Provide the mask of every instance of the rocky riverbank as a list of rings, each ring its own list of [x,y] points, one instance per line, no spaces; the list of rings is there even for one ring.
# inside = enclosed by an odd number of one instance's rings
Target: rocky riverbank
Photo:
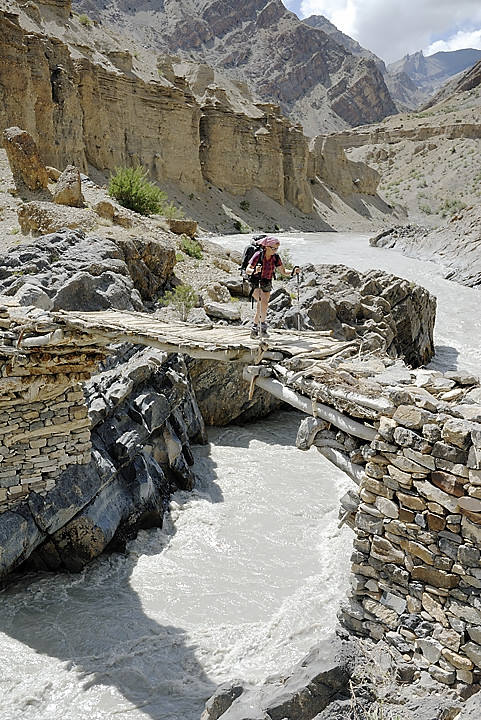
[[[370,244],[380,248],[384,247],[393,248],[402,252],[411,257],[435,262],[445,267],[445,278],[470,287],[481,287],[481,203],[466,208],[453,216],[449,223],[435,229],[428,229],[411,225],[394,227],[380,233],[370,240]]]

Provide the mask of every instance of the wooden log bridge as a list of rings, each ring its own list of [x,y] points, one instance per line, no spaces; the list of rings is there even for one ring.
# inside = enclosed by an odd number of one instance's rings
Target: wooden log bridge
[[[481,579],[479,567],[481,555],[481,391],[478,379],[468,373],[409,368],[399,359],[362,352],[362,341],[342,342],[323,332],[272,331],[261,343],[250,338],[246,327],[215,325],[195,326],[182,323],[166,323],[152,315],[128,312],[52,312],[16,305],[11,298],[0,298],[0,526],[6,538],[20,522],[25,538],[29,531],[22,514],[15,516],[16,507],[56,490],[56,481],[67,468],[91,463],[91,419],[82,387],[106,356],[124,343],[149,346],[165,353],[183,353],[197,359],[242,363],[247,395],[259,388],[305,412],[295,443],[301,451],[314,447],[355,482],[341,501],[340,522],[346,522],[356,534],[349,596],[340,610],[339,619],[350,631],[376,640],[383,637],[415,664],[422,655],[423,666],[435,679],[460,690],[481,681]],[[112,397],[121,397],[129,389],[121,384],[112,390]],[[38,529],[33,528],[30,547],[36,547]],[[430,638],[425,634],[426,619],[431,625]],[[13,566],[18,556],[3,559]]]
[[[167,353],[183,353],[193,358],[222,361],[252,362],[261,359],[279,359],[300,355],[316,358],[329,357],[356,345],[352,343],[333,339],[330,332],[303,332],[302,334],[287,330],[272,330],[269,339],[265,338],[260,342],[256,339],[251,339],[247,328],[243,326],[221,325],[195,325],[179,322],[165,322],[155,317],[142,313],[117,311],[85,312],[62,311],[48,314],[55,324],[55,328],[48,327],[48,332],[41,336],[21,337],[19,344],[20,348],[62,344],[69,338],[78,345],[95,343],[98,347],[127,342],[152,347]],[[41,323],[37,323],[35,331],[41,330]]]

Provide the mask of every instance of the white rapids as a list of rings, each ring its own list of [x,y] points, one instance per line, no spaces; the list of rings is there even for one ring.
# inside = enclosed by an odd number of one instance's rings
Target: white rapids
[[[338,605],[347,588],[352,534],[348,528],[337,529],[339,499],[351,482],[313,449],[303,453],[293,447],[301,414],[285,410],[250,426],[209,429],[209,445],[195,448],[197,483],[193,493],[176,492],[163,529],[142,532],[129,546],[127,554],[101,557],[78,575],[33,574],[10,581],[0,594],[0,720],[49,720],[60,717],[70,720],[198,720],[206,700],[221,682],[236,679],[260,683],[267,675],[286,670],[333,630]],[[366,237],[333,233],[281,236],[295,263],[341,263],[364,271],[375,266],[423,285],[437,296],[436,357],[431,366],[444,370],[460,367],[481,374],[481,344],[480,291],[443,280],[440,266],[413,260],[391,250],[369,248]],[[243,249],[245,235],[217,239],[224,244]]]

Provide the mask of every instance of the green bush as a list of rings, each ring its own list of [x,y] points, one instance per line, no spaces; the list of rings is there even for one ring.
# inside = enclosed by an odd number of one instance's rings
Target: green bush
[[[85,26],[88,27],[92,26],[93,23],[87,15],[83,14],[84,15],[79,15],[79,19],[78,17],[80,23]]]
[[[202,251],[202,247],[199,241],[186,235],[182,235],[180,243],[180,249],[189,256],[196,259],[202,259],[203,254]]]
[[[455,198],[446,199],[443,204],[439,207],[438,212],[442,217],[453,216],[462,210],[466,207],[466,203],[463,202]]]
[[[158,214],[163,211],[167,198],[167,194],[147,179],[147,173],[142,166],[135,168],[115,168],[115,173],[110,179],[108,189],[109,195],[115,198],[122,206],[144,215],[154,214]]]
[[[195,289],[190,285],[178,285],[174,291],[168,291],[158,302],[163,306],[173,306],[179,313],[182,321],[186,322],[190,310],[196,306],[198,298]]]

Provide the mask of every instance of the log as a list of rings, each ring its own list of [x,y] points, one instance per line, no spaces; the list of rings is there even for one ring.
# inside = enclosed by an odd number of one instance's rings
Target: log
[[[258,377],[256,380],[256,385],[265,390],[277,398],[310,415],[314,415],[331,423],[339,429],[364,440],[371,441],[376,437],[377,431],[372,427],[353,420],[334,409],[322,404],[316,403],[316,413],[313,412],[313,403],[311,399],[286,387],[280,381],[269,378]],[[250,381],[252,376],[246,367],[244,370],[244,379]]]
[[[331,462],[347,475],[355,482],[359,485],[364,474],[364,470],[363,466],[352,463],[344,454],[334,448],[326,447],[321,448],[317,447],[318,451]]]

